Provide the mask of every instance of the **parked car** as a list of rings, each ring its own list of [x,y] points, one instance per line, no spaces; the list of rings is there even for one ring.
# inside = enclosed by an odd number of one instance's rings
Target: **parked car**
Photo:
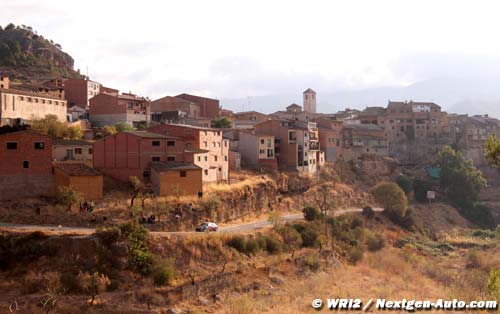
[[[216,223],[212,222],[204,222],[195,228],[196,231],[199,232],[214,232],[218,231],[218,226]]]

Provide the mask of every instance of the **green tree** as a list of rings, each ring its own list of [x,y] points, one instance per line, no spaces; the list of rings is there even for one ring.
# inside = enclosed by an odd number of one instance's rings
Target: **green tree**
[[[400,217],[404,217],[406,213],[407,205],[407,200],[406,196],[404,192],[397,184],[390,182],[381,182],[374,187],[371,192],[376,202],[380,204],[387,212],[395,214]]]
[[[498,138],[495,134],[491,134],[488,138],[485,145],[485,156],[487,160],[491,165],[495,167],[500,168],[500,138]]]
[[[321,216],[321,215],[318,209],[312,206],[305,206],[302,211],[304,215],[304,219],[307,221],[313,221],[318,220]]]
[[[226,117],[216,117],[218,118],[214,118],[211,122],[211,126],[214,128],[231,128],[232,126],[232,124],[231,120]]]
[[[480,190],[486,186],[486,181],[483,177],[481,171],[474,167],[471,160],[465,159],[461,153],[454,150],[450,146],[445,146],[438,155],[438,160],[441,167],[441,175],[440,182],[441,186],[445,191],[450,200],[458,206],[472,206],[476,200],[477,201]]]
[[[124,122],[120,122],[116,124],[115,123],[114,127],[118,133],[119,132],[132,131],[135,129],[129,124]]]
[[[117,133],[119,133],[118,132],[115,126],[107,126],[109,125],[102,127],[102,132],[104,136],[113,135]]]
[[[83,198],[82,197],[81,193],[76,190],[71,186],[60,186],[56,194],[56,198],[58,202],[59,203],[67,206],[67,211],[71,211],[71,207],[75,204],[81,202]]]
[[[60,139],[74,140],[82,138],[83,134],[82,129],[78,126],[68,126],[67,123],[61,122],[58,119],[56,115],[48,114],[44,118],[38,119],[34,119],[31,125],[31,129],[37,132],[48,135],[55,138]]]

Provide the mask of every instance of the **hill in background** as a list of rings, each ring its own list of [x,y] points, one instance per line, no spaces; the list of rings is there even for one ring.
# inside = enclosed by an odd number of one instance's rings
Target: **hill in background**
[[[82,77],[79,72],[73,69],[74,61],[70,55],[62,51],[62,47],[58,44],[40,35],[30,27],[25,25],[17,26],[13,24],[9,24],[4,28],[0,27],[0,73],[9,76],[12,80],[33,81],[37,81],[46,80],[58,77],[77,78]]]

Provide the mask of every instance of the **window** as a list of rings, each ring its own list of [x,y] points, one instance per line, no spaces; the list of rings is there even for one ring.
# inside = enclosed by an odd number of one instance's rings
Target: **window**
[[[207,147],[208,146],[208,142],[206,141],[204,141],[204,146]]]
[[[10,150],[16,150],[17,148],[17,142],[7,142],[7,149]]]
[[[222,172],[222,168],[220,166],[218,169],[219,172]]]
[[[213,143],[213,147],[216,147],[216,143],[215,142],[211,142]]]
[[[260,154],[264,154],[265,152],[265,150],[261,149],[259,151]]]
[[[128,105],[128,109],[133,109],[133,103],[129,102]]]
[[[160,141],[152,141],[152,146],[156,146],[156,147],[160,146]]]
[[[34,145],[34,149],[44,149],[44,142],[35,142]]]
[[[208,171],[206,168],[204,171],[204,175],[208,175]]]
[[[228,161],[228,156],[224,156],[224,161]]]
[[[200,161],[201,163],[201,156],[199,156],[197,158],[199,163]]]
[[[167,161],[175,161],[176,160],[175,156],[167,156]]]
[[[88,148],[88,154],[91,155],[93,154],[93,148]]]
[[[160,162],[160,157],[158,156],[152,156],[151,160],[154,162]]]
[[[149,171],[144,171],[143,173],[143,177],[146,178],[148,178],[150,175]]]
[[[261,144],[265,144],[265,140],[263,139],[261,139],[260,142]]]
[[[187,176],[187,172],[185,171],[180,171],[180,177],[186,177]]]
[[[227,141],[224,141],[224,146],[227,147]]]
[[[82,153],[82,148],[75,148],[74,151],[75,155],[81,155]]]
[[[167,146],[175,146],[175,141],[174,140],[171,140],[167,141]]]
[[[217,162],[218,161],[218,157],[216,156],[214,156],[214,161]]]
[[[25,161],[27,160],[23,161],[23,168],[29,168],[29,161]]]
[[[204,160],[207,161],[208,161],[208,156],[204,156]]]

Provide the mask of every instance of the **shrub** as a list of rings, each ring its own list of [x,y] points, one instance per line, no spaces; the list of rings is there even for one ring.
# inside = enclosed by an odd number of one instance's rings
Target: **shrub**
[[[469,206],[465,205],[458,208],[461,215],[465,218],[479,226],[485,228],[489,228],[493,229],[496,225],[495,222],[496,220],[492,213],[491,209],[487,206],[482,204],[475,203]]]
[[[71,211],[71,207],[75,204],[82,201],[83,198],[80,192],[77,191],[77,190],[70,186],[60,186],[56,194],[56,196],[57,202],[63,205],[67,206],[67,211]]]
[[[95,233],[97,237],[101,242],[104,245],[108,247],[112,245],[114,243],[118,241],[121,236],[121,231],[119,227],[107,227],[105,228],[101,228],[97,229],[96,233]]]
[[[156,267],[153,273],[153,281],[156,286],[162,286],[170,284],[172,282],[176,275],[175,263],[174,259],[168,259]]]
[[[494,238],[496,235],[494,231],[490,230],[489,230],[476,229],[471,232],[471,235],[475,237],[486,238]]]
[[[259,248],[258,242],[254,239],[250,238],[246,240],[246,253],[249,254],[255,254],[258,252]]]
[[[498,225],[497,226],[495,230],[495,233],[497,238],[500,238],[500,224]]]
[[[374,217],[375,215],[375,213],[373,209],[369,206],[364,206],[362,210],[362,215],[370,219]]]
[[[246,251],[246,242],[244,237],[237,235],[239,236],[235,236],[229,240],[228,245],[236,250],[241,253],[245,253]]]
[[[409,194],[412,191],[413,187],[413,182],[411,178],[407,176],[402,175],[397,178],[396,182],[399,186],[405,193],[405,194]]]
[[[30,271],[22,278],[21,283],[21,293],[24,294],[31,294],[36,293],[43,289],[44,283],[45,280],[41,274],[32,272]]]
[[[292,253],[291,257],[292,256],[293,258],[295,251],[295,249],[301,246],[302,244],[302,239],[300,233],[299,233],[293,228],[289,226],[285,226],[281,228],[278,231],[282,238],[284,243],[289,251],[290,249]]]
[[[308,268],[313,271],[315,271],[319,270],[321,266],[319,257],[317,257],[319,256],[315,254],[313,255],[308,255],[304,260],[304,266]]]
[[[266,244],[265,248],[268,253],[271,254],[275,254],[279,253],[282,249],[282,245],[280,241],[274,237],[272,236],[265,236]]]
[[[292,227],[298,232],[299,232],[302,239],[302,245],[305,247],[312,247],[317,245],[318,243],[318,239],[320,235],[320,231],[317,225],[309,223],[310,224],[296,224]]]
[[[367,242],[366,242],[368,250],[372,252],[377,251],[381,249],[385,246],[385,241],[383,237],[379,234],[376,235],[368,237]]]
[[[492,269],[489,274],[488,282],[487,286],[490,294],[497,302],[500,302],[500,269]]]
[[[140,274],[145,276],[150,274],[153,270],[154,262],[154,257],[146,249],[135,247],[130,251],[129,261],[129,265],[131,269]]]
[[[364,255],[364,252],[362,248],[358,246],[356,246],[352,248],[349,253],[349,262],[355,265],[356,264],[362,260]]]
[[[466,268],[473,269],[480,268],[482,264],[482,262],[479,256],[476,251],[472,251],[468,253],[467,256]]]
[[[146,240],[148,236],[148,230],[135,221],[130,221],[130,222],[120,225],[119,228],[121,231],[129,240],[134,241],[138,241],[142,242]]]
[[[352,218],[351,223],[351,229],[354,229],[358,227],[362,227],[363,225],[363,220],[356,216]]]
[[[111,283],[108,277],[102,274],[96,272],[92,274],[86,273],[80,274],[79,277],[82,283],[82,287],[83,291],[91,297],[90,305],[93,305],[96,296],[98,296],[101,292],[105,291],[106,287]]]
[[[379,204],[383,206],[386,211],[396,214],[401,217],[404,217],[406,212],[407,206],[407,200],[404,192],[397,184],[389,182],[383,182],[376,185],[371,191],[374,198]]]
[[[302,211],[304,215],[304,219],[307,221],[313,221],[318,220],[321,216],[321,215],[318,209],[314,207],[310,206],[305,206]]]

